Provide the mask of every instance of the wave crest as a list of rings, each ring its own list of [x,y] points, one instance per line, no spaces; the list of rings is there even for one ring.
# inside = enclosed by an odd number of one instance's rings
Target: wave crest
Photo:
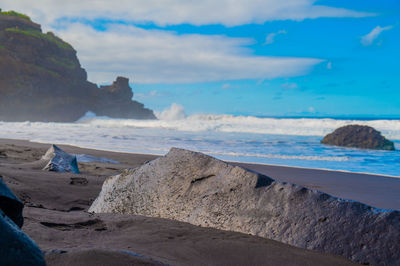
[[[339,127],[351,124],[367,125],[373,127],[381,132],[386,137],[393,140],[400,140],[400,120],[345,120],[326,118],[322,119],[314,118],[263,118],[251,116],[218,115],[206,114],[198,114],[185,117],[184,108],[174,103],[169,109],[165,110],[157,115],[159,120],[112,119],[105,117],[96,117],[91,114],[88,116],[77,121],[79,123],[87,123],[93,125],[107,127],[127,127],[150,128],[159,128],[180,131],[189,131],[193,132],[210,131],[232,133],[249,133],[260,134],[283,135],[314,136],[324,136]]]

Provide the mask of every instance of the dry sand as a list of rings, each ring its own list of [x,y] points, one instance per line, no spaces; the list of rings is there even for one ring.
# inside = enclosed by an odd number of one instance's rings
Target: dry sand
[[[123,169],[137,166],[157,157],[152,155],[128,154],[78,148],[72,146],[58,145],[68,153],[84,154],[111,159],[122,163],[116,164],[92,162],[79,164],[81,174],[47,172],[37,168],[33,162],[39,159],[51,145],[18,140],[0,139],[0,175],[8,186],[25,203],[24,216],[25,221],[23,229],[45,252],[48,265],[158,265],[162,264],[183,265],[349,265],[353,263],[339,257],[294,247],[274,241],[244,234],[194,226],[186,223],[162,219],[131,215],[111,214],[90,214],[86,212],[92,202],[101,190],[101,185],[107,176],[117,174]],[[400,179],[370,175],[354,174],[338,172],[273,166],[245,164],[245,167],[261,172],[273,178],[294,183],[324,191],[334,195],[361,201],[377,207],[399,209]]]

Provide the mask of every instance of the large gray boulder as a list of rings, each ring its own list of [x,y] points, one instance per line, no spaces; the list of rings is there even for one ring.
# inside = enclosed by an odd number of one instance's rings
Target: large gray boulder
[[[104,183],[101,192],[90,208],[89,212],[102,213],[116,213],[133,214],[172,219],[191,223],[197,225],[246,233],[276,240],[299,247],[340,255],[360,263],[395,265],[400,263],[400,211],[384,210],[374,208],[358,202],[336,198],[327,194],[292,184],[276,181],[270,178],[224,162],[203,154],[176,148],[172,148],[169,153],[138,168],[125,170],[122,174],[108,178]]]
[[[380,132],[371,127],[367,126],[357,125],[347,125],[337,129],[331,133],[327,134],[321,141],[322,144],[325,144],[339,146],[359,148],[366,149],[391,150],[395,150],[394,143],[382,136]]]
[[[79,170],[76,157],[75,155],[71,155],[65,152],[55,145],[52,145],[49,149],[43,157],[42,155],[41,162],[47,163],[46,164],[43,169],[44,170],[59,172],[71,172],[77,174],[79,174]]]
[[[20,228],[22,225],[23,220],[22,211],[23,205],[8,188],[0,178],[0,265],[8,266],[21,265],[29,265],[36,266],[46,265],[40,249]]]

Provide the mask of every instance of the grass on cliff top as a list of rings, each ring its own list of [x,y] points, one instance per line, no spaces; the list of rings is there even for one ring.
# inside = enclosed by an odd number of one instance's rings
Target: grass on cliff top
[[[27,29],[29,30],[22,30],[18,28],[7,28],[6,31],[13,32],[30,36],[40,39],[44,39],[51,42],[55,43],[59,48],[64,49],[73,49],[73,47],[69,44],[63,41],[57,37],[51,32],[49,32],[45,34],[41,32],[42,31]]]
[[[24,14],[16,12],[11,10],[12,11],[2,11],[0,7],[0,15],[14,16],[18,17],[31,21],[30,17]]]

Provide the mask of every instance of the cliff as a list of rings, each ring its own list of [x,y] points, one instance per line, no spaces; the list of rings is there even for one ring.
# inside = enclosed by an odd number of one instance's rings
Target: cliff
[[[50,32],[43,33],[40,26],[25,16],[14,12],[0,12],[0,121],[44,121],[67,122],[76,121],[88,111],[92,111],[98,114],[118,118],[149,119],[155,119],[153,112],[145,107],[140,103],[132,100],[132,91],[126,78],[118,77],[113,85],[99,87],[95,84],[87,81],[87,74],[80,64],[73,47]]]

